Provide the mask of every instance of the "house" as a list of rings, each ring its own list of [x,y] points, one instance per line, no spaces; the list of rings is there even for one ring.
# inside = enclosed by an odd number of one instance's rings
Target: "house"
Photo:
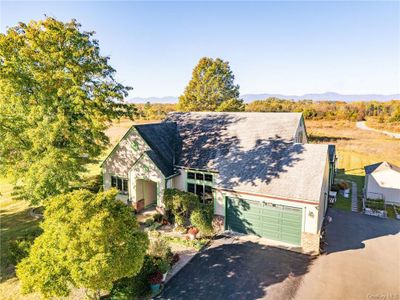
[[[282,244],[294,246],[304,252],[318,252],[320,231],[327,206],[327,199],[332,173],[331,168],[334,155],[334,148],[328,151],[328,145],[316,144],[307,144],[307,135],[303,117],[301,113],[220,113],[198,112],[194,113],[170,113],[163,122],[132,126],[126,134],[102,164],[105,189],[116,186],[121,192],[118,198],[139,209],[152,205],[163,206],[163,191],[167,188],[175,188],[197,194],[200,201],[214,206],[215,218],[221,221],[226,229],[242,233],[253,234],[277,241]]]
[[[394,165],[385,161],[370,165],[364,167],[366,176],[365,175],[364,194],[365,198],[370,199],[382,199],[387,204],[393,204],[400,205],[400,167]]]

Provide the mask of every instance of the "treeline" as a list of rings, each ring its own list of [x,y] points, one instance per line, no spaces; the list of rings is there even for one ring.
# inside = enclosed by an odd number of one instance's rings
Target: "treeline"
[[[317,120],[323,119],[332,120],[343,120],[358,121],[365,120],[366,117],[378,117],[379,120],[391,122],[400,122],[400,100],[394,100],[386,102],[368,101],[370,102],[351,102],[351,103],[339,101],[320,101],[304,100],[300,101],[286,100],[275,98],[269,98],[264,100],[256,100],[246,105],[246,111],[253,112],[302,112],[305,118]]]
[[[358,121],[365,120],[366,117],[375,117],[381,122],[400,122],[400,100],[394,100],[386,102],[368,101],[370,102],[353,102],[349,103],[341,101],[321,101],[303,100],[299,101],[287,100],[276,98],[267,98],[267,99],[254,101],[245,105],[245,111],[252,112],[302,112],[306,119],[317,120],[343,120]],[[170,112],[177,111],[177,104],[153,104],[147,103],[145,104],[136,104],[137,110],[137,118],[145,120],[151,120],[162,119]]]
[[[157,120],[165,118],[166,115],[170,112],[178,111],[177,110],[177,104],[164,104],[156,103],[152,104],[148,102],[144,104],[135,104],[135,105],[137,109],[136,115],[137,114],[136,118],[143,120]]]

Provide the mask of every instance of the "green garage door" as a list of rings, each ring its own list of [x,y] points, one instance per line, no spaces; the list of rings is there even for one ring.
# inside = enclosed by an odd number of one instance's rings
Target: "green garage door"
[[[259,236],[296,245],[301,245],[302,214],[302,209],[288,206],[274,205],[264,202],[240,199],[226,197],[226,225],[227,229],[233,231],[241,233],[258,235]]]

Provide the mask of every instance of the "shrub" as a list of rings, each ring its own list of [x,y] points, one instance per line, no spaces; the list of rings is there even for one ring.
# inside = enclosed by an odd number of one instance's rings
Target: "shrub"
[[[147,227],[151,226],[154,222],[154,220],[152,217],[145,220],[145,226]]]
[[[150,230],[147,232],[149,237],[154,238],[159,238],[161,234],[161,233],[155,230]]]
[[[150,275],[157,270],[156,259],[150,255],[146,255],[144,259],[143,265],[139,273],[133,277],[126,277],[121,279],[114,283],[113,287],[110,293],[110,299],[116,300],[123,299],[138,299],[144,298],[151,293],[148,280]]]
[[[385,209],[385,205],[383,200],[373,199],[367,199],[366,203],[366,207],[371,209],[375,211],[379,210],[383,210]]]
[[[165,240],[157,239],[159,240],[151,240],[149,245],[148,252],[147,250],[148,255],[158,258],[161,258],[166,260],[170,260],[173,254],[172,253],[171,249],[168,244]]]
[[[207,235],[212,234],[213,230],[212,224],[213,214],[213,207],[207,205],[193,212],[190,218],[191,223],[192,225],[197,227],[203,234]]]
[[[341,182],[337,184],[340,189],[345,190],[349,188],[350,187],[348,183],[344,181]]]
[[[164,274],[168,272],[170,268],[170,261],[172,261],[172,255],[170,260],[164,259],[159,259],[157,262],[157,267],[160,272]]]
[[[149,283],[152,284],[160,284],[162,283],[163,275],[160,271],[156,271],[151,274],[150,275],[148,279]]]
[[[186,228],[184,226],[180,225],[179,225],[175,227],[174,230],[174,231],[182,234],[186,233]]]
[[[340,186],[339,188],[338,184],[333,184],[331,187],[331,191],[336,191],[337,193],[340,189]]]
[[[179,226],[183,226],[185,222],[185,218],[183,216],[177,215],[175,217],[175,223]]]
[[[153,224],[148,227],[148,230],[154,231],[161,227],[162,225],[162,224],[155,222]]]
[[[162,214],[158,213],[154,215],[153,218],[155,222],[162,222],[163,216]]]
[[[44,231],[40,228],[36,228],[34,229],[29,231],[23,235],[23,236],[16,239],[10,241],[9,244],[10,253],[11,261],[14,265],[18,264],[22,259],[28,256],[29,252],[30,249],[36,237],[37,237]]]
[[[164,203],[166,211],[171,214],[175,217],[175,222],[180,225],[185,225],[189,220],[189,218],[192,212],[199,208],[200,205],[199,200],[197,195],[187,192],[181,191],[177,189],[166,189],[164,192]]]

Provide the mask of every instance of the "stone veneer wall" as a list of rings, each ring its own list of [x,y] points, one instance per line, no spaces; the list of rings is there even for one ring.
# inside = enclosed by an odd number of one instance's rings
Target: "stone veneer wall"
[[[314,255],[318,255],[319,253],[320,239],[319,234],[308,233],[306,232],[302,232],[301,241],[302,252],[308,254]]]

